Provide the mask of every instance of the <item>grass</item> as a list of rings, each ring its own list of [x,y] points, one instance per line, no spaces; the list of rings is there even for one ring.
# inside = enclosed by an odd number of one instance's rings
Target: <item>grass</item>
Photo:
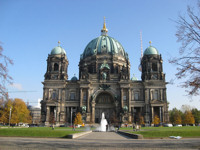
[[[0,136],[6,136],[13,137],[11,136],[20,137],[48,137],[63,138],[67,137],[67,135],[81,132],[85,129],[83,128],[76,128],[76,131],[72,131],[72,128],[68,127],[55,127],[54,131],[53,129],[49,127],[31,127],[29,128],[0,128]],[[145,138],[166,138],[170,136],[180,136],[184,138],[200,138],[200,127],[185,126],[183,127],[143,127],[142,126],[141,131],[133,131],[133,129],[131,128],[120,128],[120,130],[123,130],[130,133],[138,134],[142,134],[144,137]]]
[[[76,129],[76,131],[72,131],[72,128],[56,128],[53,130],[49,127],[35,127],[31,128],[31,127],[29,128],[0,128],[0,136],[7,136],[14,137],[12,136],[19,137],[49,137],[64,138],[68,136],[66,135],[82,132],[80,129]]]
[[[183,127],[144,127],[139,131],[130,131],[133,130],[129,128],[129,130],[125,132],[127,132],[137,134],[141,134],[145,137],[143,138],[165,138],[171,136],[180,136],[184,138],[200,138],[200,127],[185,126]],[[125,130],[124,128],[121,130]]]

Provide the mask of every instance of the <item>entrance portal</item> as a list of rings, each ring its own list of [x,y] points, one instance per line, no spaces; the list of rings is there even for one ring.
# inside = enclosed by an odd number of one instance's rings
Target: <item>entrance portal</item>
[[[97,97],[96,99],[95,112],[95,123],[100,123],[101,119],[101,115],[104,111],[105,116],[105,120],[106,118],[109,124],[110,123],[112,122],[112,117],[115,116],[116,116],[115,113],[115,107],[113,98],[109,93],[103,92],[104,93],[100,93]]]

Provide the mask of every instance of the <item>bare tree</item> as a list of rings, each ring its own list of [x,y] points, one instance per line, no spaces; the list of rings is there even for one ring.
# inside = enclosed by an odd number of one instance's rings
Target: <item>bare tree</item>
[[[3,49],[1,45],[0,46],[0,99],[7,98],[8,96],[8,94],[6,90],[6,85],[4,84],[9,83],[11,83],[12,79],[12,77],[8,75],[8,66],[9,64],[13,64],[13,61],[8,57],[3,54]]]
[[[172,58],[169,62],[176,65],[177,67],[178,72],[176,73],[176,77],[179,79],[183,79],[182,87],[186,88],[186,93],[187,91],[188,95],[195,96],[200,94],[199,92],[200,88],[200,1],[198,1],[197,10],[197,11],[193,8],[189,6],[187,8],[187,18],[184,17],[186,16],[179,16],[178,21],[176,21],[177,25],[177,33],[176,31],[177,42],[181,42],[181,46],[179,50],[180,56],[175,58]]]

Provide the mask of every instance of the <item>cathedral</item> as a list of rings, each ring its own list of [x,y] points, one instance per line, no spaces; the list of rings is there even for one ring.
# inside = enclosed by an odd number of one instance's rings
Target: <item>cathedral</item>
[[[116,124],[141,123],[141,121],[146,125],[153,124],[154,118],[157,115],[162,123],[169,121],[168,106],[166,92],[165,74],[163,72],[163,62],[162,57],[156,48],[150,45],[144,52],[142,55],[139,68],[141,71],[141,80],[139,80],[134,76],[130,78],[130,64],[128,55],[121,44],[116,40],[108,35],[105,20],[100,36],[90,41],[87,45],[80,57],[79,68],[79,77],[74,76],[69,81],[68,76],[68,66],[69,64],[66,51],[61,47],[59,42],[57,47],[53,48],[47,59],[47,69],[44,76],[43,89],[43,99],[41,102],[41,120],[43,124],[47,126],[54,122],[57,126],[71,124],[75,117],[77,112],[81,112],[83,122],[87,124],[92,124],[99,123],[101,119],[101,114],[104,112],[106,118],[109,124]]]

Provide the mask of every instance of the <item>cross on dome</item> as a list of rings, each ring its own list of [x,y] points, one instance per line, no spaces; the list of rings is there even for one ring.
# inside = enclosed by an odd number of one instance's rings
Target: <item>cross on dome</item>
[[[59,41],[58,41],[58,45],[59,47],[61,42]]]
[[[152,43],[152,42],[153,41],[149,41],[150,47]]]

